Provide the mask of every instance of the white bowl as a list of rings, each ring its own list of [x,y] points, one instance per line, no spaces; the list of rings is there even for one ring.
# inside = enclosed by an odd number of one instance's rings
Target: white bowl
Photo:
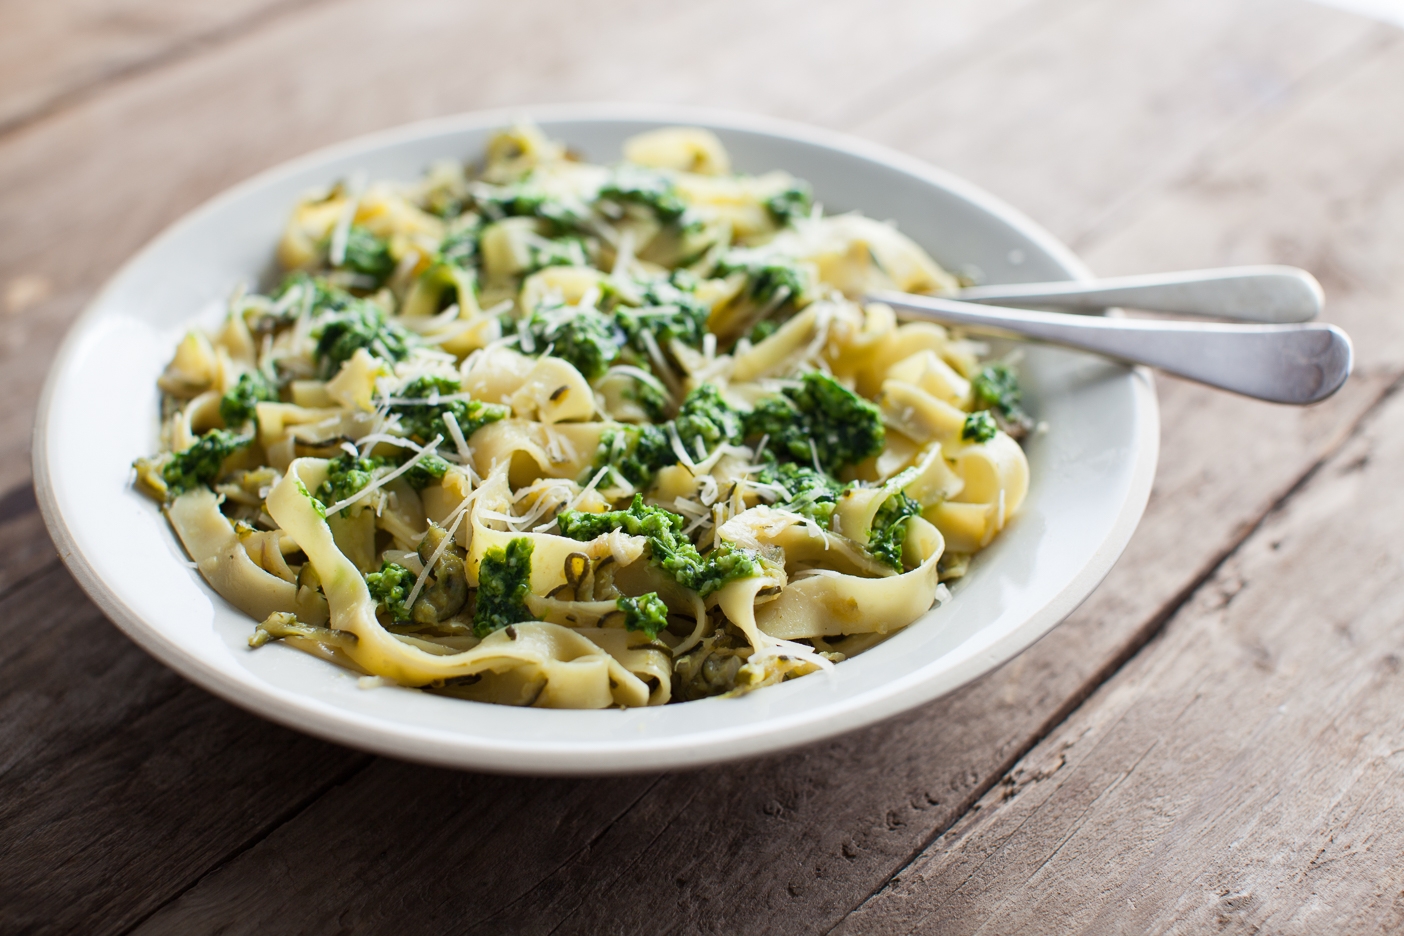
[[[157,448],[158,400],[155,382],[183,331],[195,321],[214,326],[232,286],[270,273],[273,249],[288,211],[302,192],[362,169],[373,177],[414,178],[434,159],[480,155],[488,133],[522,114],[490,111],[422,123],[350,141],[270,170],[219,196],[169,228],[117,273],[73,327],[48,378],[38,415],[33,450],[38,500],[61,555],[83,588],[114,622],[155,657],[211,692],[274,721],[341,743],[379,753],[454,767],[539,774],[605,773],[676,768],[771,752],[857,728],[948,693],[1017,655],[1068,615],[1098,584],[1122,551],[1144,509],[1157,457],[1159,415],[1148,374],[1070,352],[1029,346],[1022,367],[1030,409],[1049,426],[1026,443],[1033,483],[1021,512],[953,590],[954,598],[881,645],[835,668],[741,697],[631,710],[573,711],[508,708],[439,697],[401,688],[362,689],[345,670],[278,644],[251,651],[246,642],[254,623],[215,594],[191,567],[156,505],[132,490],[130,463]],[[857,209],[877,219],[892,219],[950,269],[978,269],[989,283],[1082,278],[1086,271],[1070,252],[1022,215],[958,178],[878,146],[812,128],[759,117],[651,106],[588,105],[527,109],[530,117],[593,161],[615,162],[625,137],[661,125],[709,126],[721,137],[742,172],[782,168],[809,180],[829,212]]]

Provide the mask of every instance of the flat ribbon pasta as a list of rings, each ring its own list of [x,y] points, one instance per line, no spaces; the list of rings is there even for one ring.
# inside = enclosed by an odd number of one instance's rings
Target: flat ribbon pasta
[[[298,201],[277,248],[285,279],[270,291],[235,290],[220,329],[186,333],[162,376],[160,452],[135,463],[135,486],[160,501],[197,568],[218,593],[257,620],[250,647],[278,640],[356,672],[462,699],[525,706],[592,708],[651,705],[738,694],[829,668],[921,617],[1024,504],[1029,466],[1017,441],[1034,427],[1010,359],[985,361],[986,347],[932,322],[899,323],[892,307],[865,299],[875,289],[947,293],[960,283],[894,225],[853,213],[826,216],[808,183],[785,172],[733,173],[726,149],[710,130],[655,128],[624,142],[624,163],[594,165],[526,121],[489,136],[481,161],[439,160],[416,181],[343,179]]]
[[[882,578],[865,577],[818,569],[804,577],[790,582],[775,600],[756,608],[756,626],[771,637],[790,640],[864,633],[885,634],[906,627],[931,608],[940,587],[937,563],[945,547],[940,531],[920,517],[910,518],[904,548],[921,557],[921,562],[909,572]]]
[[[357,639],[342,651],[364,671],[410,686],[420,686],[443,680],[530,668],[546,681],[533,703],[540,706],[600,708],[611,704],[644,705],[650,697],[649,687],[597,644],[569,629],[546,623],[517,624],[491,634],[470,651],[441,655],[410,645],[384,629],[375,617],[375,604],[357,567],[338,550],[330,529],[315,507],[310,494],[325,480],[328,465],[323,459],[298,458],[268,495],[268,509],[275,521],[297,541],[316,570],[326,594],[332,629],[353,634]]]
[[[197,489],[186,493],[175,499],[166,511],[168,518],[202,575],[221,597],[259,621],[276,612],[295,612],[300,620],[312,624],[322,624],[329,618],[326,604],[315,593],[261,567],[251,558],[233,525],[219,510],[219,496],[206,489]]]

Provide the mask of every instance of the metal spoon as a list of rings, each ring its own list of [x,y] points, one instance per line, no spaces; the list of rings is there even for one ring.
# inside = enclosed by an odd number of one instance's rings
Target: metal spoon
[[[1310,273],[1290,266],[1263,266],[1236,267],[1078,281],[980,286],[962,290],[951,298],[985,304],[1013,306],[1044,306],[1090,310],[1111,307],[1125,307],[1158,312],[1228,318],[1269,323],[1308,322],[1320,314],[1323,302],[1322,288]]]
[[[1352,347],[1348,336],[1337,327],[1325,324],[1247,325],[1112,318],[1015,309],[992,309],[968,302],[893,292],[876,292],[867,298],[907,311],[909,317],[934,320],[989,334],[1029,338],[1084,350],[1136,364],[1146,364],[1195,381],[1266,401],[1303,405],[1326,399],[1343,385],[1352,367]]]

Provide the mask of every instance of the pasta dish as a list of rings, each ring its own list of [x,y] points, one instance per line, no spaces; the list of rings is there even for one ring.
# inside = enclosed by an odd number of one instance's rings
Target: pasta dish
[[[237,289],[217,331],[190,330],[161,377],[160,453],[135,462],[136,487],[157,500],[203,579],[252,620],[251,648],[278,641],[380,682],[477,701],[562,708],[636,707],[738,694],[831,668],[921,618],[1018,510],[1029,485],[1020,438],[1030,426],[1010,362],[984,360],[985,347],[931,323],[899,324],[890,306],[864,300],[873,289],[944,293],[959,282],[895,226],[854,213],[825,214],[806,183],[783,172],[736,174],[719,139],[701,128],[663,128],[628,139],[619,164],[593,165],[527,123],[496,133],[479,162],[442,161],[413,183],[350,177],[297,203],[276,248],[283,280],[266,294]]]

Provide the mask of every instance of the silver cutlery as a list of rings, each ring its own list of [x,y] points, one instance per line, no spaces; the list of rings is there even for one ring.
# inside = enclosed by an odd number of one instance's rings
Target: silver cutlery
[[[1310,273],[1294,267],[1266,265],[1237,267],[1076,281],[980,286],[964,289],[950,298],[990,305],[1037,306],[1089,310],[1124,307],[1156,312],[1217,317],[1275,324],[1305,322],[1314,319],[1322,310],[1323,294],[1320,285]]]
[[[1230,324],[1119,318],[985,306],[973,302],[893,292],[870,293],[869,300],[890,304],[906,317],[930,320],[985,334],[1030,339],[1088,351],[1129,363],[1148,365],[1188,379],[1269,402],[1305,405],[1326,399],[1343,385],[1352,367],[1352,346],[1346,333],[1329,324]],[[1216,313],[1244,319],[1252,309],[1234,308]]]

